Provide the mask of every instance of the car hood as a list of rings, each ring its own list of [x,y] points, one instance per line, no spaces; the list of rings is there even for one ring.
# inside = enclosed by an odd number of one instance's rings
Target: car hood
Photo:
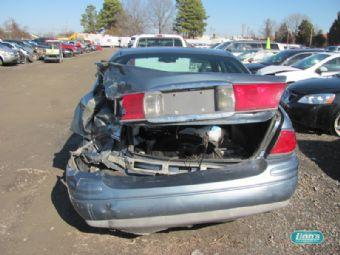
[[[278,73],[294,71],[300,71],[302,70],[289,66],[278,66],[270,65],[272,66],[267,66],[257,71],[257,74],[262,75],[276,74]]]
[[[302,95],[308,94],[329,93],[340,93],[340,77],[338,76],[333,76],[335,77],[315,78],[309,79],[293,83],[293,84],[289,85],[289,90]]]

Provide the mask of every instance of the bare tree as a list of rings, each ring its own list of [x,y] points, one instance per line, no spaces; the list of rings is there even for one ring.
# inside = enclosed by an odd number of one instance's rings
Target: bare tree
[[[268,18],[264,21],[264,23],[262,31],[262,36],[265,38],[273,38],[275,29],[275,25],[276,25],[275,21]]]
[[[7,38],[5,39],[30,39],[31,37],[31,35],[27,32],[27,28],[23,27],[23,28],[13,19],[8,19],[5,23],[4,25],[5,35]]]
[[[299,13],[294,13],[285,18],[284,23],[286,23],[286,24],[288,28],[288,32],[291,34],[293,43],[295,43],[297,32],[298,34],[298,28],[302,21],[303,20],[309,20],[309,18],[305,15],[303,15]]]
[[[158,31],[158,33],[162,33],[169,32],[172,30],[172,25],[174,18],[175,14],[175,10],[176,10],[174,2],[171,0],[148,0],[148,5],[147,3],[149,14],[149,18],[151,23]]]
[[[6,36],[6,34],[3,28],[1,26],[0,29],[0,39],[4,39]]]
[[[147,25],[147,16],[146,7],[144,1],[136,0],[124,0],[122,3],[123,7],[123,11],[119,16],[117,19],[117,27],[121,31],[117,31],[118,34],[126,36],[130,35],[139,34],[145,32]]]

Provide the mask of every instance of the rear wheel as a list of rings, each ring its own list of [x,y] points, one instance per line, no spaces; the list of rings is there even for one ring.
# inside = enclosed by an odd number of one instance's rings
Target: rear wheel
[[[1,57],[0,58],[0,66],[4,65],[3,64],[3,61]]]
[[[332,133],[335,135],[340,137],[340,110],[335,116],[332,127]]]

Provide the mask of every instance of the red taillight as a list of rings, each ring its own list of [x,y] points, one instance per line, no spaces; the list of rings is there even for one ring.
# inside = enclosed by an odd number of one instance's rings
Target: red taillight
[[[130,120],[143,119],[145,118],[144,111],[144,102],[143,104],[144,98],[144,93],[139,93],[137,94],[132,94],[126,95],[122,97],[122,106],[124,110],[124,113],[122,117],[122,120]]]
[[[278,154],[289,153],[293,151],[296,147],[296,136],[294,131],[292,130],[282,130],[280,133],[275,145],[274,146],[271,151],[270,154]]]
[[[286,83],[274,83],[270,84],[234,84],[233,87],[235,99],[235,111],[250,111],[268,109],[273,109],[277,108],[282,94],[286,86]]]

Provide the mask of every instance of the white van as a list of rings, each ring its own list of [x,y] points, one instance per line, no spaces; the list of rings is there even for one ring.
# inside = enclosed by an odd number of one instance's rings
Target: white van
[[[142,35],[138,35],[132,36],[130,41],[128,47],[134,48],[141,47],[187,47],[187,45],[185,41],[182,36],[177,35],[173,34],[140,34]]]

